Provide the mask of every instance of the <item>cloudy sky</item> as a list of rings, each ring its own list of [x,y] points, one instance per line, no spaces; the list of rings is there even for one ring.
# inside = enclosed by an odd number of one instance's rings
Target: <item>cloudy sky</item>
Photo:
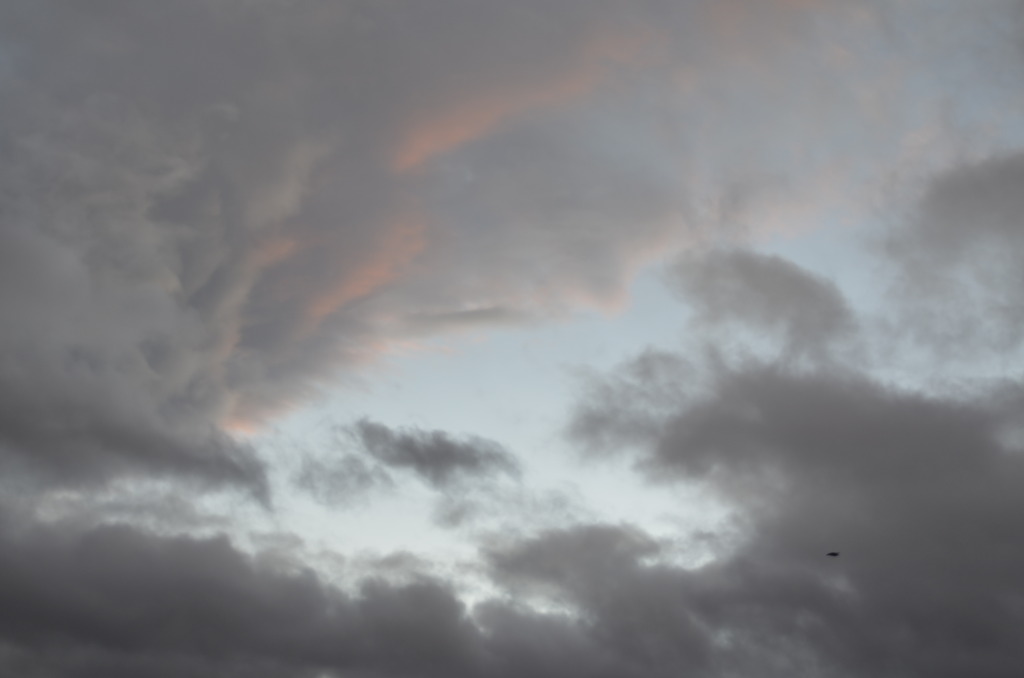
[[[0,0],[0,675],[30,678],[677,678],[1020,677],[1024,660],[1024,5],[994,0],[557,0]]]

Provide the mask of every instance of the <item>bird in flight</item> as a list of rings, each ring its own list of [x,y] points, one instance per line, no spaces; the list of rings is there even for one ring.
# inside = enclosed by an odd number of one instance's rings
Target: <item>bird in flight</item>
[[[839,556],[839,552],[835,551],[825,554],[830,557],[837,557]]]

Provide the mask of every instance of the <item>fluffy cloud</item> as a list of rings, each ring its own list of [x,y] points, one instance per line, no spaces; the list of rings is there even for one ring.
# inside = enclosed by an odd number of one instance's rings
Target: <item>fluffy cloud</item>
[[[1017,632],[1023,611],[1012,592],[1023,584],[1012,562],[1023,535],[1012,517],[1022,510],[1019,488],[1024,478],[1020,441],[1004,432],[1017,430],[1018,387],[1005,386],[947,397],[902,391],[852,373],[826,370],[796,372],[782,366],[721,367],[701,393],[677,401],[677,411],[639,420],[606,397],[603,411],[590,399],[583,421],[635,441],[642,466],[656,478],[675,477],[709,485],[736,506],[741,534],[717,563],[680,577],[678,595],[704,628],[718,629],[722,657],[750,669],[764,659],[763,675],[1011,675],[1024,662]],[[581,604],[591,607],[598,596],[584,591]],[[575,574],[566,588],[583,585],[587,578]],[[834,549],[842,553],[834,562],[823,555]],[[543,575],[550,581],[565,565]]]
[[[763,409],[764,450],[723,454],[717,471],[704,474],[700,448],[668,426],[652,455],[676,474],[703,474],[744,507],[742,535],[712,564],[684,570],[659,559],[666,545],[630,526],[591,524],[553,530],[525,538],[505,536],[484,551],[493,585],[508,592],[467,610],[444,582],[419,577],[401,585],[366,579],[352,592],[341,591],[299,563],[244,555],[226,539],[161,538],[123,525],[84,529],[5,522],[0,558],[4,671],[39,675],[341,675],[558,676],[766,675],[777,676],[940,675],[1010,676],[1021,666],[1018,543],[1020,451],[993,444],[991,434],[1005,402],[985,408],[889,392],[882,387],[768,374],[773,397],[758,397],[750,385],[739,390]],[[786,414],[834,398],[850,406],[844,421],[830,420],[834,435],[812,418]],[[730,414],[747,406],[729,384],[709,406]],[[712,429],[703,436],[725,449],[739,447],[728,428]],[[740,493],[731,477],[751,478]],[[852,428],[865,438],[842,444]],[[824,557],[831,548],[842,551],[839,560]],[[525,603],[538,597],[547,603],[539,609]]]
[[[58,526],[16,531],[7,520],[0,549],[0,597],[5,603],[0,623],[6,643],[0,662],[5,674],[25,669],[30,676],[168,675],[206,676],[225,675],[310,676],[324,670],[429,675],[466,673],[480,660],[472,655],[480,637],[452,592],[437,582],[424,581],[400,587],[367,580],[357,595],[343,594],[301,567],[276,565],[243,555],[225,539],[160,538],[128,527],[102,527],[82,532]]]
[[[937,349],[947,358],[959,352],[1011,352],[1020,346],[1024,301],[1018,291],[1024,278],[1021,256],[1024,246],[1021,216],[1024,205],[1020,190],[1024,183],[1024,157],[1011,155],[960,165],[936,176],[928,185],[912,219],[892,230],[885,243],[896,273],[895,288],[903,299],[899,329],[924,346]]]
[[[761,255],[748,251],[736,249],[690,253],[674,267],[671,279],[679,293],[694,308],[698,325],[712,326],[747,325],[762,336],[769,335],[779,341],[790,357],[824,358],[837,342],[847,339],[856,328],[853,316],[836,284],[805,271],[780,257]]]

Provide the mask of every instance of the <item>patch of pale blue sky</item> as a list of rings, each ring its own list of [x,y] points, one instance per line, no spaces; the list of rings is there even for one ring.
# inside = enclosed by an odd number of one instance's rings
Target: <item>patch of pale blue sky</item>
[[[390,357],[370,369],[358,387],[340,387],[315,404],[292,414],[252,442],[278,461],[273,465],[283,488],[271,519],[323,548],[335,547],[348,551],[429,553],[432,561],[456,563],[474,557],[476,540],[491,529],[533,529],[585,520],[634,523],[662,537],[675,539],[689,531],[719,524],[725,513],[697,488],[648,485],[625,459],[581,460],[562,432],[579,386],[578,369],[604,371],[654,345],[671,350],[680,346],[686,319],[685,309],[670,295],[652,269],[638,277],[632,288],[632,303],[619,314],[584,313],[563,322],[428,341],[423,350]],[[498,441],[519,458],[525,468],[520,490],[506,488],[495,499],[521,502],[462,530],[436,526],[432,517],[439,495],[416,481],[398,478],[396,487],[331,509],[285,486],[300,453],[326,457],[342,452],[328,430],[335,424],[346,424],[363,417],[391,426],[442,430],[452,435],[477,435]]]

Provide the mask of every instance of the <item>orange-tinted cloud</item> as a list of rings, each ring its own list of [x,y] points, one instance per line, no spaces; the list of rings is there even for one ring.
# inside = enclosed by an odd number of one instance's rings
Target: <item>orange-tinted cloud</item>
[[[383,238],[377,249],[367,257],[366,261],[344,276],[338,282],[314,297],[306,308],[307,318],[315,324],[334,313],[350,302],[363,297],[399,277],[406,266],[422,251],[426,244],[424,223],[418,220],[405,220],[390,229]]]
[[[563,105],[579,98],[596,89],[612,65],[636,62],[654,51],[664,37],[653,29],[632,27],[626,29],[598,31],[585,43],[574,60],[553,71],[540,81],[505,84],[473,93],[465,99],[416,121],[403,136],[392,160],[392,169],[400,173],[415,169],[436,155],[451,151],[469,142],[483,137],[505,121],[535,109]]]
[[[297,252],[299,245],[297,239],[288,237],[279,237],[267,241],[259,246],[255,254],[255,260],[258,266],[262,267],[271,266],[287,259]]]
[[[722,49],[721,54],[740,64],[761,71],[767,67],[766,54],[789,44],[790,38],[796,40],[799,24],[809,13],[826,9],[828,5],[820,0],[715,0],[703,5],[701,24],[705,24]]]

